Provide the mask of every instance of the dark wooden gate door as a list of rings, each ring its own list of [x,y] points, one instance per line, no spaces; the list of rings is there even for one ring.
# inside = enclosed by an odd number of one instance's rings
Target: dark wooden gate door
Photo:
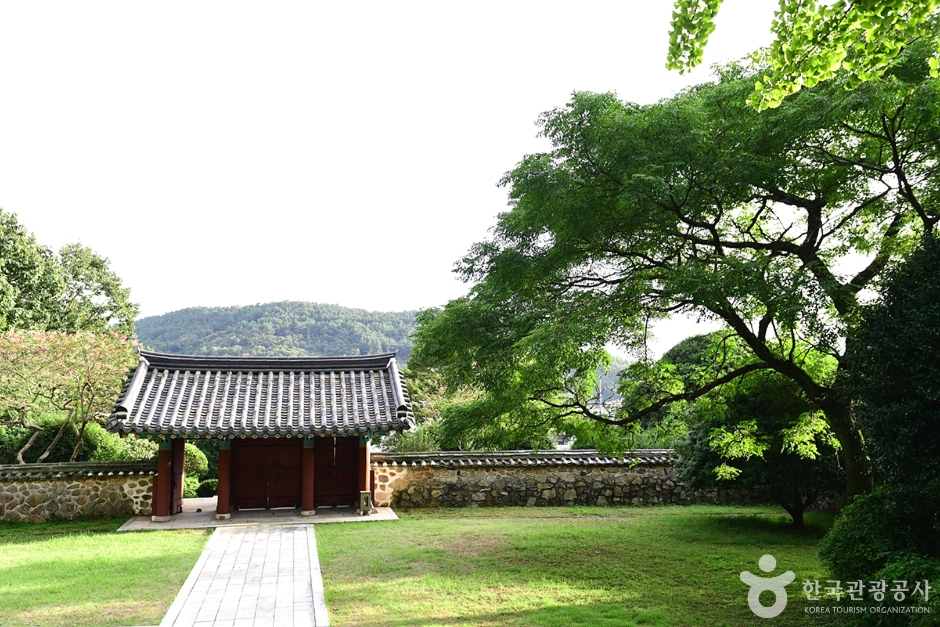
[[[170,510],[170,514],[174,514],[182,512],[183,489],[183,482],[185,441],[181,439],[174,439],[172,442],[172,461]]]
[[[259,508],[298,507],[301,500],[301,480],[302,444],[300,440],[269,439],[236,441],[233,447],[233,464],[234,468],[232,505],[237,508]]]
[[[358,437],[322,437],[316,439],[315,452],[314,492],[316,506],[355,506],[358,502],[358,465],[359,443]]]

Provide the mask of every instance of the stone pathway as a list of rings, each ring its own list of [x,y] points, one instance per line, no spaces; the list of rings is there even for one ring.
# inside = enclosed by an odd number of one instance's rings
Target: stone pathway
[[[313,525],[281,525],[262,524],[240,527],[221,527],[216,530],[159,627],[317,627],[329,625],[317,552]]]

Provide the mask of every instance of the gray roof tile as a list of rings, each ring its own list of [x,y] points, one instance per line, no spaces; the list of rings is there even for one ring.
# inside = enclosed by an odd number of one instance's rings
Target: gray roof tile
[[[374,466],[430,466],[452,467],[475,466],[491,467],[498,466],[608,466],[661,465],[670,464],[674,456],[673,449],[640,449],[617,456],[603,455],[594,450],[498,451],[491,452],[479,451],[467,451],[445,452],[441,451],[408,453],[374,452],[371,457],[371,461]]]
[[[108,430],[128,433],[195,436],[199,437],[349,435],[406,430],[415,426],[406,384],[398,368],[393,353],[347,357],[214,357],[165,354],[141,351],[139,365],[126,383],[107,423]]]

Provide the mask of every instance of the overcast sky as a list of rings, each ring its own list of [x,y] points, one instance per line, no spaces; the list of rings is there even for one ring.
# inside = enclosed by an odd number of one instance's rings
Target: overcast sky
[[[146,317],[191,306],[241,305],[283,300],[302,300],[389,311],[439,306],[468,290],[451,272],[454,262],[486,234],[506,205],[506,192],[495,183],[526,154],[549,148],[533,124],[541,112],[566,104],[573,90],[616,91],[621,99],[648,104],[709,77],[707,66],[685,76],[664,69],[671,2],[620,0],[565,2],[503,0],[499,2],[159,2],[6,2],[0,9],[0,204],[52,249],[77,240],[109,259]],[[704,64],[737,58],[767,43],[775,1],[725,0]]]

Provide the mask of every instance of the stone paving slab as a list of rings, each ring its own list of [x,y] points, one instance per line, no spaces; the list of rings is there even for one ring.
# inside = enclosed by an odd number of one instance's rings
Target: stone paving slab
[[[215,520],[216,497],[206,498],[183,499],[183,513],[172,516],[170,520],[165,522],[153,522],[149,516],[134,516],[118,529],[119,532],[133,531],[231,527],[248,524],[315,524],[349,522],[366,522],[398,520],[398,517],[390,507],[377,507],[375,513],[361,517],[354,508],[317,508],[314,516],[300,516],[299,510],[290,508],[270,510],[245,510],[233,512],[232,517],[226,520]]]
[[[255,525],[217,528],[159,627],[319,627],[329,625],[313,525],[256,524]]]

